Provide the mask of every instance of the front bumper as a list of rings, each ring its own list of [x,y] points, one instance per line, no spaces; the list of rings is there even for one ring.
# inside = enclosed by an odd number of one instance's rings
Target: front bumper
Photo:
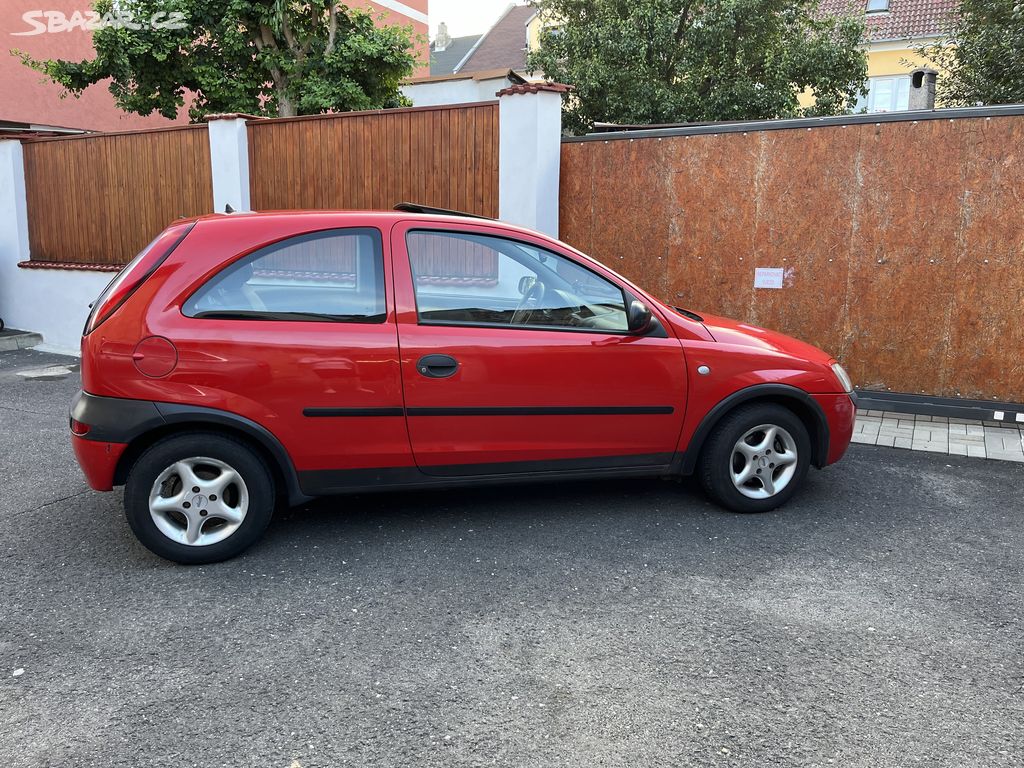
[[[841,459],[845,453],[852,439],[856,415],[856,395],[852,393],[813,395],[814,399],[821,408],[829,427],[829,441],[825,465],[833,464]]]

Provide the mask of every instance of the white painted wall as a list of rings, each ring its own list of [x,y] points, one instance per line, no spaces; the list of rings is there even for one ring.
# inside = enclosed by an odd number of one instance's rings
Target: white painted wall
[[[476,81],[472,79],[448,80],[410,84],[401,86],[402,93],[413,102],[413,106],[419,107],[466,103],[474,103],[494,100],[498,91],[509,86],[511,82],[504,77]]]
[[[224,212],[228,204],[237,211],[251,211],[248,145],[248,136],[245,119],[235,118],[213,119],[208,123],[213,191],[213,212]]]
[[[45,343],[39,348],[49,351],[75,355],[80,354],[80,343],[82,331],[89,312],[89,306],[113,277],[114,273],[82,270],[20,269],[15,267],[14,286],[16,297],[13,301],[2,300],[0,310],[8,326],[42,334]]]
[[[557,238],[559,233],[558,218],[562,95],[551,91],[541,91],[536,93],[510,94],[501,96],[499,102],[499,218],[503,221],[536,230]]]

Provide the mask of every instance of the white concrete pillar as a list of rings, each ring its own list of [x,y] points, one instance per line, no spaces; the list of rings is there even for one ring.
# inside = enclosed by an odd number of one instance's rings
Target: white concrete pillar
[[[559,231],[558,221],[562,96],[571,87],[560,84],[527,84],[513,86],[498,92],[499,102],[499,218],[503,221],[539,231],[557,238]]]
[[[247,122],[248,116],[230,114],[226,115],[212,115],[207,117],[210,146],[214,212],[224,212],[228,204],[236,211],[251,211]]]
[[[29,260],[29,239],[24,164],[22,145],[19,140],[0,140],[0,317],[4,317],[8,325],[13,325],[12,313],[17,292],[18,262]]]

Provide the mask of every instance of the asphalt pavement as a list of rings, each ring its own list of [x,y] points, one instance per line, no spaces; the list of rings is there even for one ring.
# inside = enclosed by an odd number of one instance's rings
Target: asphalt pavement
[[[805,490],[783,510],[759,516],[732,515],[713,506],[691,485],[657,481],[597,482],[335,498],[277,515],[263,541],[238,559],[214,566],[182,567],[157,559],[134,540],[121,513],[121,494],[89,492],[74,461],[67,438],[67,406],[79,383],[74,369],[28,380],[17,372],[78,362],[33,351],[0,353],[0,755],[4,766],[498,766],[1022,766],[1024,760],[1024,465],[856,445],[839,465],[811,474]]]

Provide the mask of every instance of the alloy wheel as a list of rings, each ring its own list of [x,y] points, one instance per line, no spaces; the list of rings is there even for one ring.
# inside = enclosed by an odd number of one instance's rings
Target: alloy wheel
[[[763,424],[749,429],[736,443],[731,454],[730,477],[737,490],[746,497],[753,499],[765,499],[776,495],[786,488],[796,473],[798,462],[797,444],[791,434],[779,425]]]
[[[240,473],[223,461],[205,457],[194,457],[177,461],[159,474],[152,487],[149,498],[150,515],[159,531],[172,541],[189,546],[208,546],[225,540],[237,530],[244,520],[249,507],[249,495],[247,487]]]

